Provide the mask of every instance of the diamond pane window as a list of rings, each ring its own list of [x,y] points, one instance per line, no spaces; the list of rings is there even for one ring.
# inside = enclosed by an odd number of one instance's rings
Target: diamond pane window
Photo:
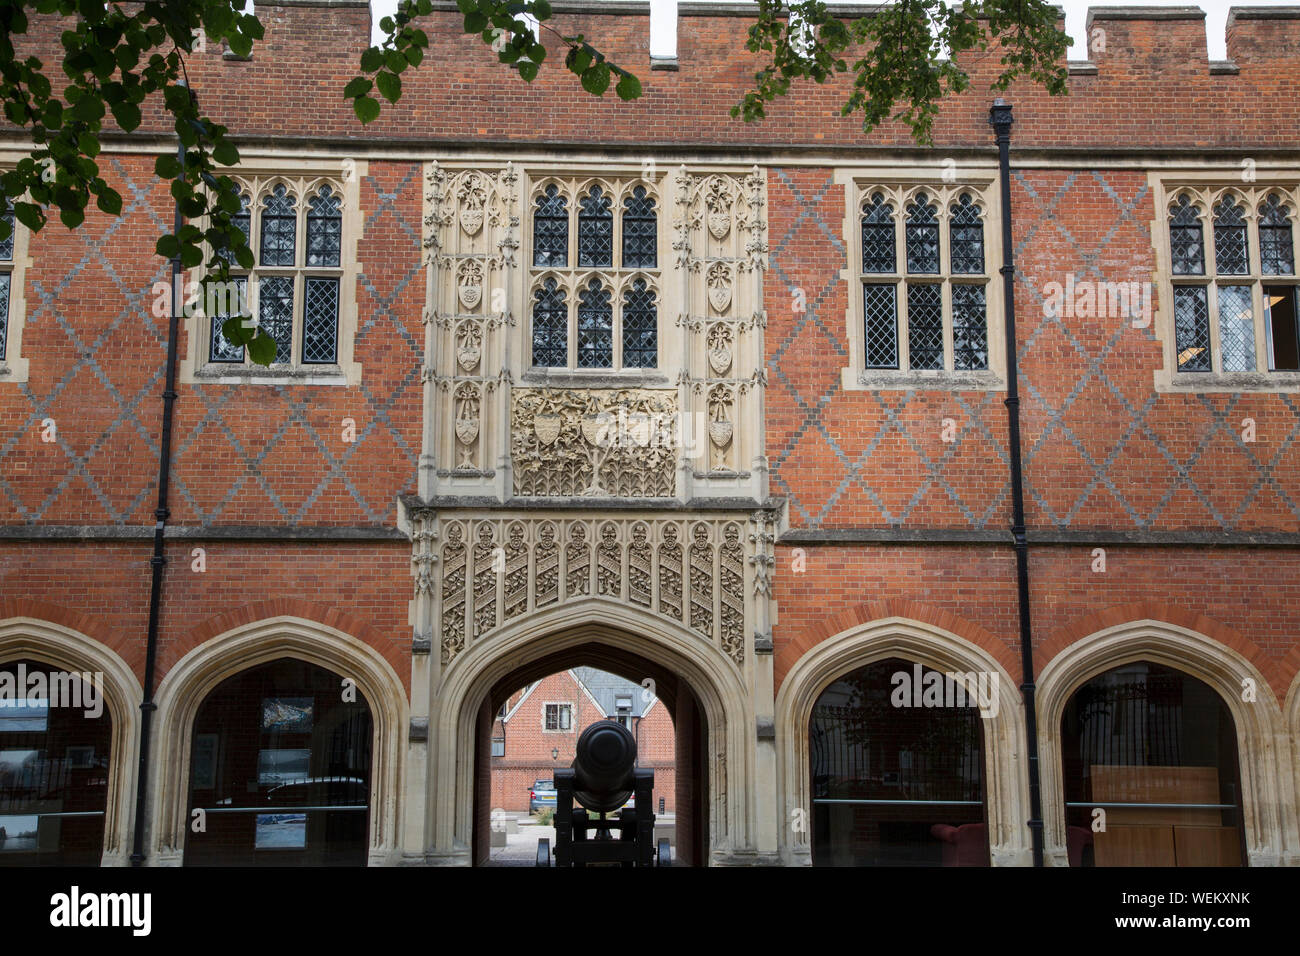
[[[1249,272],[1247,229],[1242,208],[1231,196],[1226,196],[1215,208],[1214,232],[1216,272],[1223,275],[1243,275]]]
[[[579,368],[610,368],[613,364],[613,318],[610,292],[598,279],[594,278],[580,290],[577,314],[577,364]]]
[[[622,264],[624,268],[655,268],[657,264],[657,220],[654,197],[648,196],[644,186],[637,186],[625,200],[622,221]]]
[[[1211,372],[1210,333],[1206,289],[1202,286],[1175,286],[1173,293],[1175,328],[1175,346],[1179,371],[1191,372]]]
[[[1281,286],[1265,285],[1262,290],[1265,309],[1269,366],[1270,371],[1300,371],[1300,314],[1297,310],[1297,288],[1291,285]]]
[[[1268,275],[1290,275],[1295,273],[1290,209],[1281,202],[1277,193],[1269,195],[1260,207],[1259,230],[1262,273]]]
[[[958,202],[950,206],[950,247],[951,271],[955,274],[982,274],[984,270],[984,249],[983,222],[980,208],[968,193],[963,193]]]
[[[7,211],[0,219],[4,221],[9,227],[9,233],[7,237],[0,241],[0,262],[12,262],[14,253],[14,241],[15,237],[14,232],[15,225],[13,213]]]
[[[305,279],[305,301],[302,360],[306,364],[332,364],[338,361],[337,352],[339,297],[339,279],[334,277],[313,277]]]
[[[917,284],[909,283],[907,288],[908,296],[908,334],[910,367],[915,370],[941,370],[944,366],[944,344],[942,310],[942,286],[935,284]]]
[[[293,301],[293,278],[284,276],[261,277],[258,292],[258,316],[260,328],[276,341],[275,363],[288,363],[292,357]]]
[[[863,204],[862,231],[863,273],[886,274],[894,273],[896,268],[896,255],[894,209],[879,191]]]
[[[557,282],[549,277],[534,293],[532,337],[533,343],[532,365],[540,367],[565,367],[568,361],[567,339],[568,321],[568,310],[563,290],[557,288]]]
[[[622,365],[628,368],[657,368],[657,311],[655,292],[648,287],[645,280],[638,277],[624,293],[622,320]]]
[[[952,309],[954,352],[954,369],[963,371],[982,370],[989,368],[985,292],[982,285],[952,285]]]
[[[553,183],[547,186],[543,194],[537,197],[534,215],[533,250],[533,265],[539,267],[567,267],[569,224],[567,200]]]
[[[10,292],[12,279],[10,272],[0,272],[0,362],[5,359],[7,344]]]
[[[341,197],[333,193],[331,186],[323,185],[309,203],[306,231],[306,264],[311,267],[335,267],[340,265],[342,234]]]
[[[1254,319],[1251,286],[1233,286],[1219,285],[1218,296],[1221,361],[1223,371],[1254,371],[1256,367]]]
[[[940,271],[939,227],[935,208],[924,193],[918,193],[908,208],[906,231],[907,268],[909,273],[936,274]]]
[[[1203,275],[1205,271],[1203,229],[1199,212],[1184,194],[1172,207],[1169,227],[1172,264],[1172,272],[1177,275]]]
[[[261,246],[260,261],[263,266],[291,267],[295,265],[295,250],[297,219],[293,198],[283,185],[278,185],[271,194],[264,198],[261,219]]]
[[[598,186],[592,186],[588,193],[580,199],[578,221],[578,267],[583,268],[611,267],[613,263],[613,218],[610,197]]]
[[[896,296],[896,286],[892,284],[876,284],[868,283],[863,285],[865,326],[865,364],[867,368],[897,369],[899,365]]]
[[[235,301],[222,303],[226,307],[218,310],[218,314],[214,315],[211,324],[211,336],[209,354],[209,361],[223,363],[242,363],[244,359],[244,348],[228,341],[222,331],[223,324],[229,318],[236,315],[247,314],[247,279],[243,277],[236,277],[231,280],[235,285],[236,292]]]

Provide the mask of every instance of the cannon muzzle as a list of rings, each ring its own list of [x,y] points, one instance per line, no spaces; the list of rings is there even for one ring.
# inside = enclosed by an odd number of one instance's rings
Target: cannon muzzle
[[[580,735],[576,747],[576,756],[571,766],[574,774],[574,799],[589,811],[596,813],[610,813],[625,805],[635,786],[636,742],[630,731],[620,723],[610,720],[602,720],[591,725]]]

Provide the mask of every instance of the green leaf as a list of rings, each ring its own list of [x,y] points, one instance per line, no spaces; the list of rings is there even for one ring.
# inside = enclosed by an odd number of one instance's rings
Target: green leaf
[[[358,118],[363,125],[373,121],[379,117],[380,113],[380,105],[377,100],[367,96],[364,96],[354,99],[354,110]]]
[[[81,225],[84,220],[84,214],[81,209],[75,208],[62,208],[60,211],[60,219],[68,229],[74,229]]]
[[[383,55],[381,50],[377,47],[370,47],[362,53],[360,60],[361,69],[365,72],[373,72],[381,68],[383,64]]]
[[[384,56],[384,62],[388,70],[396,74],[400,73],[406,68],[407,64],[406,57],[401,53],[395,50],[388,50]]]
[[[259,328],[256,335],[247,345],[249,357],[255,364],[268,366],[274,361],[276,354],[276,344],[274,339]]]
[[[122,197],[115,191],[107,187],[97,198],[97,205],[100,210],[111,215],[120,215],[123,205]]]
[[[623,73],[620,78],[616,86],[616,92],[620,99],[627,101],[639,98],[642,92],[642,87],[638,78],[629,73]]]
[[[181,250],[181,262],[183,267],[187,269],[193,268],[201,264],[203,260],[203,253],[201,248],[196,245],[184,245]]]
[[[155,248],[156,253],[160,256],[168,259],[175,258],[179,250],[179,243],[175,235],[169,234],[162,236],[157,240]]]
[[[215,145],[212,152],[212,159],[216,164],[224,166],[233,166],[238,164],[240,159],[238,150],[231,141],[223,140]]]
[[[228,341],[237,346],[245,346],[257,335],[257,329],[250,323],[246,323],[245,318],[241,316],[233,316],[224,320],[222,324],[222,334]]]
[[[46,217],[40,207],[33,203],[16,202],[12,205],[15,217],[29,229],[35,232],[40,230],[46,222]]]
[[[401,98],[401,79],[395,74],[388,72],[378,72],[375,79],[380,93],[391,103],[395,103]]]
[[[162,179],[173,179],[181,174],[181,164],[175,156],[170,154],[164,154],[157,157],[155,161],[155,175]]]
[[[585,73],[592,63],[592,58],[585,48],[579,47],[571,48],[566,58],[566,66],[574,73],[581,76]]]
[[[552,18],[552,9],[548,0],[534,0],[532,11],[537,20],[542,21]]]
[[[469,33],[479,33],[485,29],[489,24],[489,20],[487,16],[474,10],[474,12],[466,13],[464,20],[464,32]]]
[[[416,67],[422,62],[424,55],[423,49],[417,45],[412,45],[407,50],[405,55],[408,62],[411,66]]]
[[[372,81],[365,77],[358,76],[353,78],[344,89],[343,96],[347,98],[355,98],[366,94],[372,89],[374,85]]]
[[[581,84],[585,90],[594,95],[598,96],[602,95],[608,87],[610,80],[610,67],[604,63],[599,63],[584,71],[581,78]]]

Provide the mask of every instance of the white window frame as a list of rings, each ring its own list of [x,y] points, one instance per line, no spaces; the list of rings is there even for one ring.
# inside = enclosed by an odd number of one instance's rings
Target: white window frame
[[[574,707],[572,701],[547,701],[542,703],[541,718],[541,724],[543,733],[558,733],[567,734],[573,732],[573,717]],[[547,727],[547,714],[550,707],[557,707],[557,727],[553,729]],[[561,726],[561,716],[566,708],[569,716],[568,727]]]
[[[30,231],[15,218],[14,222],[12,259],[0,263],[0,271],[10,274],[10,285],[5,333],[4,357],[0,361],[0,385],[8,383],[18,384],[28,382],[29,363],[23,352],[23,334],[26,324],[26,299],[25,292],[27,270],[35,264],[30,256]],[[0,154],[0,169],[10,169],[21,155]]]

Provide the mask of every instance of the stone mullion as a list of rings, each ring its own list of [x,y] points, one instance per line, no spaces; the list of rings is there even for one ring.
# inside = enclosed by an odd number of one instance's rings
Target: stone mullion
[[[679,439],[684,443],[677,461],[680,480],[679,497],[689,501],[693,496],[695,463],[692,452],[684,442],[689,437],[692,445],[698,447],[700,440],[695,424],[698,418],[691,400],[691,384],[694,374],[692,366],[692,283],[691,278],[693,261],[691,216],[692,196],[696,179],[688,175],[685,165],[680,165],[675,176],[677,213],[674,263],[679,277],[680,297],[680,309],[677,324],[680,331],[680,359],[678,408],[679,420]]]
[[[440,457],[436,446],[440,436],[438,417],[441,405],[437,396],[440,351],[438,340],[440,325],[439,291],[441,287],[439,261],[442,250],[442,229],[445,174],[435,161],[428,164],[426,175],[425,208],[425,236],[424,240],[426,269],[425,307],[423,317],[425,329],[425,351],[423,372],[423,409],[422,446],[418,469],[418,487],[421,497],[428,499],[438,492],[437,466]]]

